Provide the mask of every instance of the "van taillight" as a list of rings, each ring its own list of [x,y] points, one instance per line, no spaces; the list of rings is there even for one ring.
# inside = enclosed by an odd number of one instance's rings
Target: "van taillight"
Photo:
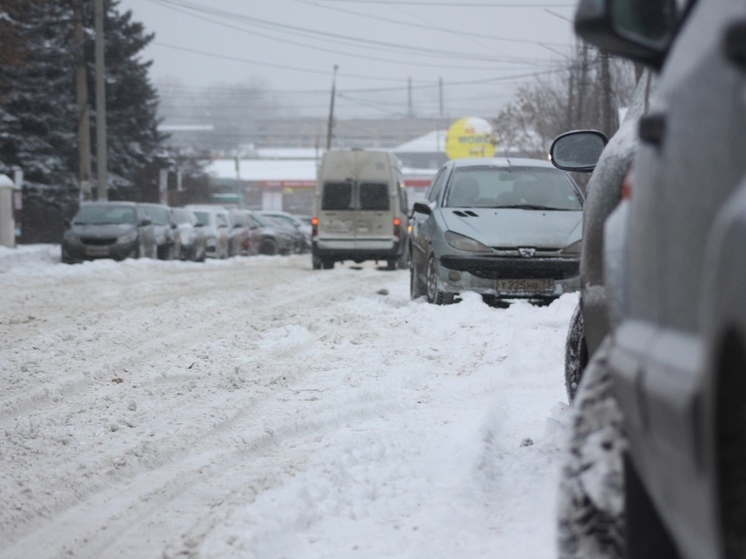
[[[311,218],[312,232],[312,237],[317,237],[318,235],[318,228],[319,220],[316,216]]]
[[[394,218],[393,222],[394,228],[394,236],[399,237],[400,237],[400,234],[401,222],[400,218]]]

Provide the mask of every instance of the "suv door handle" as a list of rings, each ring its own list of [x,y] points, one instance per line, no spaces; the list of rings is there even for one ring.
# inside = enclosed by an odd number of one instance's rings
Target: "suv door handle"
[[[665,137],[666,127],[666,115],[659,113],[645,114],[639,119],[638,128],[638,136],[643,142],[657,146],[661,146]]]
[[[729,26],[725,33],[722,44],[723,51],[727,60],[741,70],[746,70],[746,21],[740,21]]]

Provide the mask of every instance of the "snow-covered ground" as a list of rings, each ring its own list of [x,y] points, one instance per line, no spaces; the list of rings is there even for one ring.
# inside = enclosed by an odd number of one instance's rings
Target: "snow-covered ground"
[[[311,271],[310,256],[237,258],[203,264],[153,261],[97,262],[71,266],[58,264],[59,248],[50,244],[0,250],[0,558],[366,558],[459,558],[548,559],[555,557],[554,524],[557,478],[569,414],[563,384],[563,343],[577,295],[567,295],[544,309],[520,302],[507,309],[490,308],[470,293],[458,305],[439,307],[408,299],[408,272],[379,270],[372,264],[338,266],[332,271]]]

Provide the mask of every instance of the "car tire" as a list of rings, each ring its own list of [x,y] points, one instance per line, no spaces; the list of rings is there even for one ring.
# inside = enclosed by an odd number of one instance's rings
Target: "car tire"
[[[415,268],[413,263],[410,267],[410,298],[414,300],[426,295],[426,287],[420,279],[416,269]]]
[[[261,239],[258,250],[259,254],[263,255],[272,256],[277,255],[279,251],[278,243],[273,239],[269,238]]]
[[[583,373],[587,365],[589,356],[584,331],[584,320],[580,303],[578,303],[573,314],[569,324],[565,347],[565,385],[568,398],[568,402],[572,403],[575,398]]]
[[[429,256],[427,267],[426,295],[428,303],[439,305],[453,304],[454,294],[444,292],[439,289],[438,283],[437,262],[433,254]]]
[[[397,260],[388,260],[387,263],[386,269],[392,271],[397,269]]]
[[[325,269],[333,269],[336,262],[327,260],[322,262],[322,268]]]
[[[561,472],[558,502],[558,538],[560,559],[622,559],[625,555],[625,491],[624,456],[628,447],[622,414],[613,392],[608,363],[608,338],[598,349],[589,363],[575,399],[571,433],[565,449],[565,458]]]
[[[312,256],[312,266],[313,270],[320,270],[322,266],[322,261],[319,257],[315,256]]]

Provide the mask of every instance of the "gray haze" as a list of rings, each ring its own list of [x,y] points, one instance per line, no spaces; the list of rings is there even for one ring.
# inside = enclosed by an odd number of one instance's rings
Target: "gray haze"
[[[256,84],[269,90],[276,104],[291,114],[313,116],[327,115],[334,65],[338,65],[335,114],[340,118],[363,117],[393,118],[411,113],[420,117],[440,117],[439,79],[443,81],[443,113],[444,117],[494,116],[504,103],[512,98],[516,85],[537,75],[550,76],[573,50],[574,40],[571,23],[575,0],[261,0],[120,0],[121,10],[132,10],[134,18],[157,36],[144,55],[153,62],[151,74],[154,84],[189,91],[202,86],[220,84]]]

